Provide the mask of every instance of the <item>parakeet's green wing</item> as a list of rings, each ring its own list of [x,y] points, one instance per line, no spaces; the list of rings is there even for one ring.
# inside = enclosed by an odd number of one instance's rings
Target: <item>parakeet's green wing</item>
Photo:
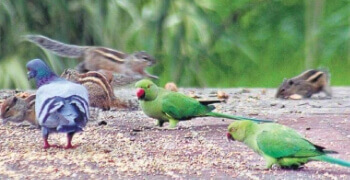
[[[275,129],[270,131],[262,131],[257,137],[257,144],[260,150],[264,152],[265,154],[275,158],[288,157],[311,157],[316,156],[324,154],[317,149],[314,145],[302,137],[294,131],[289,133],[288,131],[281,129]]]
[[[213,108],[210,106],[206,106],[202,104],[196,100],[180,93],[174,93],[165,94],[162,100],[162,109],[164,113],[173,118],[179,120],[184,120],[189,119],[196,116],[202,116],[206,114],[212,110]]]

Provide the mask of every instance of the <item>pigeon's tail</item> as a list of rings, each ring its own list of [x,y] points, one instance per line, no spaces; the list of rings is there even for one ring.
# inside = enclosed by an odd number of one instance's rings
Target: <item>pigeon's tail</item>
[[[60,132],[66,133],[73,132],[77,132],[82,131],[85,126],[87,122],[87,118],[86,113],[79,109],[79,107],[74,100],[70,100],[72,101],[69,103],[65,103],[65,104],[62,108],[58,110],[65,118],[65,119],[69,121],[68,124],[62,124],[57,127],[57,131]]]
[[[207,114],[207,116],[218,117],[231,119],[236,120],[250,120],[256,122],[274,122],[271,120],[263,120],[251,118],[243,117],[239,116],[229,115],[215,112],[211,112]]]
[[[86,125],[89,117],[88,100],[80,96],[76,95],[70,96],[65,98],[56,96],[46,99],[42,105],[39,112],[38,116],[39,124],[43,126],[48,126],[55,121],[59,123],[57,127],[57,131],[61,132],[78,131]],[[73,129],[77,127],[78,129]]]
[[[79,58],[83,56],[85,51],[88,47],[65,44],[61,42],[54,40],[44,36],[38,35],[27,35],[23,37],[29,41],[34,43],[42,48],[46,49],[60,56],[65,57],[75,58]]]
[[[330,156],[324,155],[320,155],[322,156],[318,156],[310,158],[310,159],[320,161],[328,162],[333,164],[337,164],[345,167],[350,167],[350,162],[335,158],[334,158]]]

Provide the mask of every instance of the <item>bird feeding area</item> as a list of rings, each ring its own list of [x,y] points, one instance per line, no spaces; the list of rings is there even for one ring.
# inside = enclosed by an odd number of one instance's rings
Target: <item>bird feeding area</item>
[[[77,148],[66,150],[59,148],[43,149],[41,131],[24,124],[18,124],[10,123],[0,126],[0,175],[0,179],[17,178],[125,178],[222,178],[240,178],[263,179],[277,178],[282,179],[298,178],[307,179],[349,178],[350,172],[347,168],[322,162],[310,162],[301,169],[294,171],[275,168],[265,171],[265,161],[242,143],[238,142],[228,142],[226,137],[227,127],[232,121],[227,119],[207,117],[180,122],[177,129],[171,130],[154,127],[155,120],[148,117],[140,109],[134,111],[118,110],[98,111],[96,116],[92,117],[82,133],[77,133],[72,142]],[[336,88],[332,88],[334,95],[331,99],[324,99],[314,95],[311,99],[297,101],[274,99],[275,89],[222,89],[229,97],[225,103],[215,104],[217,112],[278,120],[278,123],[292,128],[304,135],[307,139],[316,144],[339,152],[332,157],[349,160],[350,137],[349,106],[349,88]],[[66,138],[64,134],[51,134],[50,143],[64,147],[66,143]],[[201,96],[209,96],[218,89],[191,89],[179,89],[185,93],[195,92]],[[7,96],[8,91],[0,91],[0,97]],[[134,96],[135,90],[129,89],[130,96]],[[101,125],[100,121],[104,121],[108,124]]]

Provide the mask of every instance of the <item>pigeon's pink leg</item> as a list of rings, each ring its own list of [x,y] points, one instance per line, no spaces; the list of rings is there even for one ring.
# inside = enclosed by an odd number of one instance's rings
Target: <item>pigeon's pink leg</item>
[[[55,145],[50,145],[48,142],[48,135],[46,136],[44,136],[44,144],[43,148],[46,149],[53,147],[59,148],[59,146]]]
[[[51,147],[49,143],[48,142],[48,137],[44,137],[44,147],[42,148],[47,149]]]
[[[65,149],[72,149],[76,147],[74,146],[72,146],[71,142],[74,134],[75,134],[73,131],[72,133],[68,133],[67,136],[67,147],[66,145]]]

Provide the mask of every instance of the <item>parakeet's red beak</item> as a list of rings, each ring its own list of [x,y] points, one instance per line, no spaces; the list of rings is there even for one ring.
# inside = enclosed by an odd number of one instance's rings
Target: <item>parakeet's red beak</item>
[[[234,139],[230,133],[227,133],[226,135],[228,140],[234,141]]]
[[[138,98],[139,99],[143,99],[145,95],[145,93],[144,89],[140,88],[138,88],[136,94]]]

